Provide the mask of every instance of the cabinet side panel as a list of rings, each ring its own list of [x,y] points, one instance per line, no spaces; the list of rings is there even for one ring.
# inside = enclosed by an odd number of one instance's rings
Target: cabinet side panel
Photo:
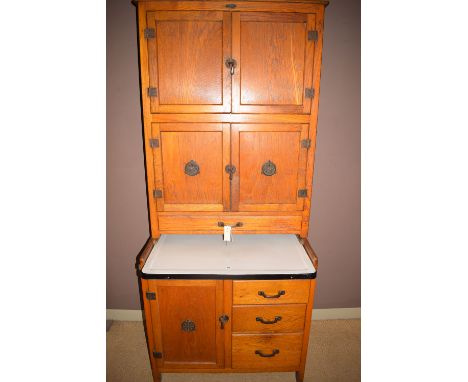
[[[309,297],[306,311],[305,324],[302,342],[302,347],[300,364],[299,369],[296,373],[298,381],[303,381],[306,361],[308,349],[309,338],[311,325],[311,320],[313,308],[315,287],[316,283],[316,279],[310,281]]]
[[[315,91],[315,95],[312,101],[312,104],[310,117],[309,138],[311,142],[307,160],[306,180],[307,192],[308,196],[304,202],[304,210],[301,233],[301,237],[307,237],[309,228],[309,224],[311,204],[311,200],[313,192],[313,181],[316,139],[320,90],[321,64],[322,59],[323,37],[324,15],[324,6],[322,6],[316,16],[316,27],[318,34],[318,38],[316,44],[313,61],[313,88]]]

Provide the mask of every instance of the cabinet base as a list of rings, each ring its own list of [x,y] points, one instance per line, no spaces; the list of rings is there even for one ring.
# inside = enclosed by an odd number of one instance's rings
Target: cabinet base
[[[153,372],[153,382],[162,382],[162,374],[177,373],[235,373],[248,373],[257,372],[255,373],[264,372],[264,373],[271,372],[279,372],[274,370],[269,371],[245,370],[222,369],[214,371],[212,370],[209,371],[205,370],[189,370],[182,369],[178,370],[172,370],[169,372]],[[304,371],[296,371],[280,371],[283,372],[295,372],[295,376],[296,382],[304,382]]]

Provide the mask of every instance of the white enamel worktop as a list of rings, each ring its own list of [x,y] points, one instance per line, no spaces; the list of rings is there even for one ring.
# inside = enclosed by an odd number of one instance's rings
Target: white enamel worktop
[[[221,235],[162,235],[154,247],[142,270],[143,274],[152,275],[188,274],[233,275],[254,275],[263,274],[267,275],[284,274],[310,274],[316,272],[305,250],[295,235],[283,234],[269,234],[267,235],[233,235],[233,242],[224,242]]]

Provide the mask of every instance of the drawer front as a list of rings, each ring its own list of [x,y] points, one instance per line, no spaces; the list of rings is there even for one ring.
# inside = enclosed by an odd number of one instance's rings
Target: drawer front
[[[270,281],[261,280],[257,281],[233,281],[233,305],[258,304],[276,304],[299,303],[308,303],[310,284],[310,280],[278,280]]]
[[[273,216],[269,215],[253,216],[237,216],[215,215],[210,216],[166,214],[159,216],[159,230],[164,233],[183,232],[185,231],[211,233],[223,233],[223,228],[218,225],[219,222],[233,226],[241,222],[242,226],[233,228],[233,234],[245,232],[270,233],[300,233],[302,220],[301,215],[283,215]]]
[[[292,334],[261,334],[257,335],[237,334],[233,334],[232,339],[232,367],[243,369],[272,369],[291,368],[292,371],[299,366],[302,347],[302,333],[296,333]]]
[[[306,308],[306,304],[293,304],[289,305],[276,305],[254,306],[249,305],[243,306],[233,306],[232,327],[233,332],[269,333],[276,332],[299,332],[303,330],[304,326]]]

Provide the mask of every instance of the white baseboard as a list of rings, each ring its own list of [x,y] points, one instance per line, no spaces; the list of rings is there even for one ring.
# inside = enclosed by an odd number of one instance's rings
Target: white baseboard
[[[143,311],[139,310],[129,310],[111,309],[107,309],[106,312],[106,319],[108,320],[123,321],[143,321]]]
[[[313,309],[312,316],[312,320],[321,320],[344,319],[361,319],[361,310],[360,306],[355,308],[344,308],[322,309]]]
[[[315,320],[346,319],[361,319],[361,308],[359,307],[357,308],[345,308],[323,309],[313,309],[312,319]],[[143,314],[141,310],[127,310],[111,309],[107,309],[106,316],[106,320],[125,321],[143,321]]]

